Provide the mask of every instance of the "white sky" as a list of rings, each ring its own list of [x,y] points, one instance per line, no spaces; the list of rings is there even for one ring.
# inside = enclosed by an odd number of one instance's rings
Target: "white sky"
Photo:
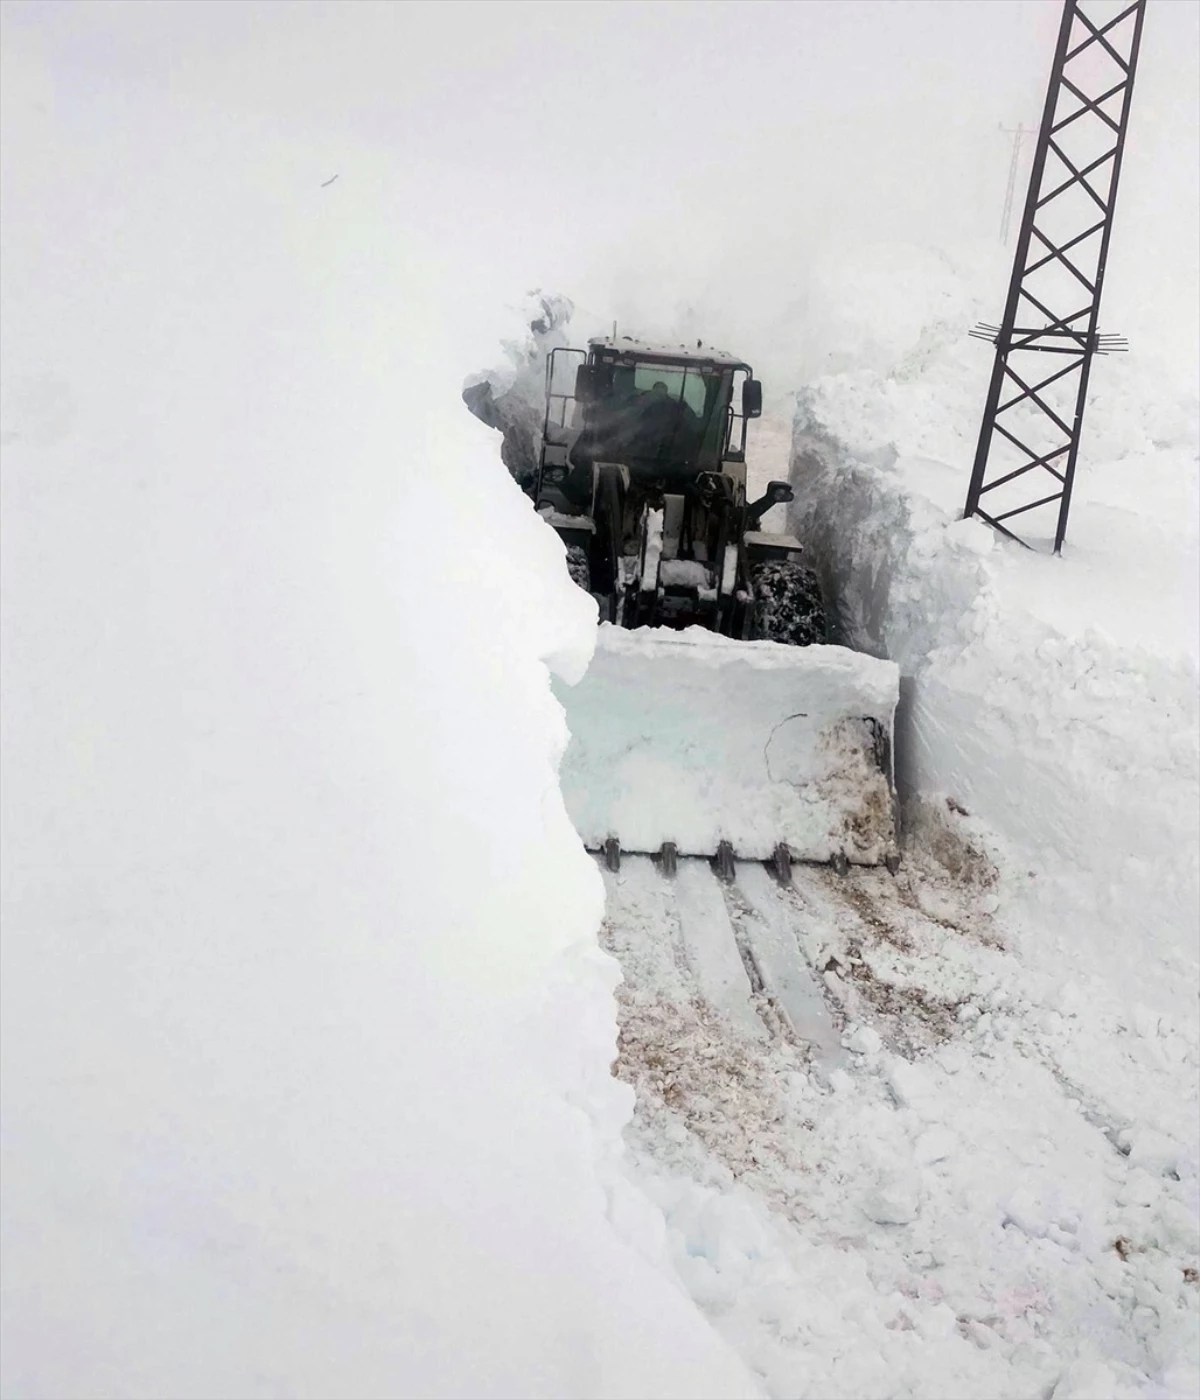
[[[805,261],[822,250],[896,239],[953,249],[995,247],[1011,146],[999,126],[1038,120],[1060,9],[1057,0],[797,0],[763,3],[377,3],[372,0],[203,0],[199,3],[8,1],[3,10],[9,51],[43,58],[59,113],[73,110],[84,125],[100,90],[116,90],[172,109],[211,106],[311,152],[312,180],[374,181],[389,207],[404,209],[404,236],[431,251],[450,271],[465,354],[484,355],[507,306],[534,285],[564,292],[604,318],[635,305],[649,321],[666,322],[685,304],[785,303]],[[1105,325],[1187,353],[1196,333],[1200,6],[1192,0],[1150,0],[1110,270]],[[1000,266],[993,295],[999,316],[1006,274]]]

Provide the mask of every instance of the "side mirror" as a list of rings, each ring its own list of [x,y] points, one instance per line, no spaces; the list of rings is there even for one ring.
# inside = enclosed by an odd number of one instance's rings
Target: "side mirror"
[[[762,412],[762,387],[760,381],[753,379],[748,379],[743,382],[742,395],[742,414],[747,419],[760,417]]]
[[[773,506],[794,500],[794,491],[789,482],[774,480],[768,483],[766,493],[758,500],[746,506],[746,529],[757,530],[762,518]]]

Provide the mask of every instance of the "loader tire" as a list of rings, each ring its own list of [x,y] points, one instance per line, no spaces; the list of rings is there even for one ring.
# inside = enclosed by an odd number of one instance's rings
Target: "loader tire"
[[[796,646],[822,644],[827,641],[827,620],[820,584],[814,571],[799,563],[786,561],[764,561],[753,572],[754,610],[754,637]]]
[[[575,584],[586,592],[591,592],[590,565],[587,552],[583,546],[573,545],[567,548],[566,559],[569,576]]]

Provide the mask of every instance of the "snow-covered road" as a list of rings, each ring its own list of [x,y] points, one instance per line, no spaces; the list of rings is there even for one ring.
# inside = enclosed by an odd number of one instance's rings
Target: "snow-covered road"
[[[723,887],[702,862],[684,862],[672,884],[646,859],[627,860],[607,882],[605,942],[623,966],[619,1074],[637,1089],[632,1171],[667,1217],[661,1250],[723,1335],[779,1396],[1122,1396],[1187,1393],[1196,1292],[1194,1223],[1180,1169],[1181,1145],[1158,1133],[1133,1132],[1124,1107],[1074,1083],[1067,1054],[1082,1009],[1052,990],[1035,995],[997,909],[999,876],[968,824],[951,811],[895,878],[879,870],[798,866],[784,890],[759,865],[740,863],[736,885]],[[1149,1027],[1124,1047],[1134,1059],[1173,1053]]]

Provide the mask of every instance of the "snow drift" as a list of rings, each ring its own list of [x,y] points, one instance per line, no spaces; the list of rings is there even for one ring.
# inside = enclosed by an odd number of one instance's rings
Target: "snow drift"
[[[1119,1131],[1160,1133],[1187,1144],[1185,1177],[1194,1182],[1197,1158],[1195,1066],[1200,1063],[1195,932],[1200,914],[1200,701],[1197,680],[1197,456],[1195,403],[1191,386],[1135,359],[1102,362],[1095,375],[1065,557],[1059,560],[998,543],[982,523],[958,520],[988,362],[960,333],[970,304],[948,261],[923,300],[953,299],[964,315],[915,329],[886,374],[876,365],[817,378],[799,397],[794,439],[792,523],[823,569],[842,635],[854,645],[897,661],[902,675],[897,737],[899,786],[915,823],[930,812],[988,842],[1007,879],[1010,922],[1018,929],[1030,987],[1056,988],[1077,1028],[1058,1056],[1075,1082],[1096,1094]],[[1137,1025],[1150,1025],[1175,1047],[1152,1076],[1128,1037]],[[914,284],[931,264],[918,256],[908,264]]]
[[[911,793],[952,796],[1043,867],[1050,880],[1077,871],[1070,898],[1083,897],[1100,919],[1150,940],[1157,955],[1176,956],[1197,906],[1198,791],[1196,438],[1194,399],[1139,362],[1104,361],[1096,373],[1066,555],[1057,560],[997,544],[982,523],[957,519],[982,396],[971,392],[987,377],[987,354],[960,334],[970,308],[963,285],[943,270],[925,300],[956,298],[963,317],[916,327],[885,375],[874,365],[817,379],[799,398],[793,467],[798,499],[792,518],[823,567],[841,633],[853,646],[895,659],[907,681],[900,779]],[[909,281],[929,274],[929,259],[913,259]]]
[[[308,143],[287,144],[256,122],[64,83],[6,44],[4,82],[3,429],[4,1393],[25,1396],[612,1395],[753,1394],[754,1384],[674,1285],[622,1244],[607,1221],[605,1188],[631,1095],[612,1080],[615,965],[595,949],[602,883],[569,824],[555,776],[566,735],[547,667],[577,677],[593,644],[594,610],[569,583],[560,547],[499,467],[486,431],[464,419],[439,321],[439,260],[400,232],[413,192],[383,165],[325,189]],[[650,1210],[625,1187],[623,1217]]]

